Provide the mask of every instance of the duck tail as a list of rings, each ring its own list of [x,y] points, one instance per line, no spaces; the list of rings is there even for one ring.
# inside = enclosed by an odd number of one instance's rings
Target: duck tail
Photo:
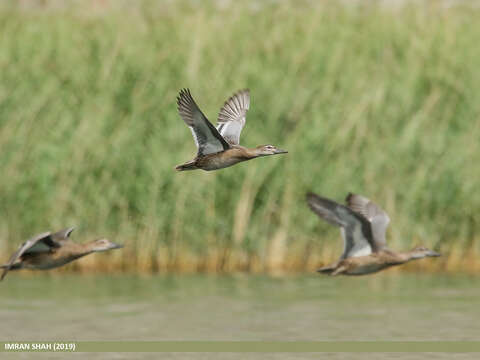
[[[196,163],[195,161],[191,161],[177,166],[174,168],[178,171],[182,171],[193,170],[197,169]]]

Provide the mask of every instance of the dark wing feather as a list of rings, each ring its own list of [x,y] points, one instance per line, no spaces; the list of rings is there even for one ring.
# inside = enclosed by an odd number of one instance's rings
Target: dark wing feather
[[[370,224],[363,216],[356,213],[347,207],[337,203],[331,200],[312,193],[307,193],[307,201],[312,211],[313,211],[323,219],[333,225],[340,227],[342,235],[344,239],[344,250],[340,260],[344,259],[348,257],[362,256],[370,254],[373,250],[373,245]]]
[[[373,239],[374,240],[376,249],[381,249],[386,247],[386,231],[390,221],[388,214],[376,204],[367,198],[357,194],[349,193],[346,198],[347,205],[354,211],[364,216],[371,224]]]
[[[220,134],[214,126],[212,125],[201,111],[193,99],[189,89],[182,89],[177,98],[178,112],[186,124],[190,127],[196,144],[198,149],[198,155],[201,156],[224,151],[230,148],[230,146]]]
[[[241,132],[246,122],[246,114],[250,105],[250,94],[248,89],[244,89],[239,91],[230,97],[224,104],[219,113],[217,123],[217,129],[227,142],[233,145],[238,145]]]

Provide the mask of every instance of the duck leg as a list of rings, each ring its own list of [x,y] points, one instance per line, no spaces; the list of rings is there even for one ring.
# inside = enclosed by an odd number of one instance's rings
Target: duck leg
[[[319,268],[317,271],[318,272],[326,274],[331,275],[332,272],[335,271],[338,265],[336,262],[335,264],[333,264]]]
[[[335,276],[344,272],[349,268],[345,265],[341,265],[337,267],[334,271],[330,273],[331,276]]]

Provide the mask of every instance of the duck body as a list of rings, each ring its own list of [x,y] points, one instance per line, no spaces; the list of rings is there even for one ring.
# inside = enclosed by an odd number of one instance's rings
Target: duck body
[[[402,264],[407,261],[403,257],[389,251],[382,250],[378,252],[367,255],[355,257],[351,257],[341,260],[336,263],[326,267],[318,269],[319,272],[331,275],[365,275],[375,273],[393,266]]]
[[[368,199],[360,195],[349,194],[346,199],[346,206],[309,192],[307,196],[307,201],[312,211],[324,220],[333,225],[340,227],[344,243],[344,252],[336,263],[320,268],[318,272],[330,275],[362,275],[371,274],[393,266],[403,264],[410,261],[423,258],[440,256],[439,253],[421,246],[406,252],[397,252],[387,248],[385,236],[390,219],[384,210]]]
[[[245,161],[255,158],[255,156],[251,154],[251,150],[239,145],[232,145],[230,148],[224,151],[216,153],[198,156],[193,160],[184,164],[176,166],[176,170],[180,171],[200,169],[207,171],[222,169],[236,164]]]
[[[62,266],[91,253],[91,251],[87,249],[83,245],[69,242],[57,249],[53,249],[49,252],[37,253],[28,253],[23,255],[18,265],[17,269],[47,270]]]
[[[247,148],[239,145],[240,134],[246,121],[246,114],[249,108],[250,100],[249,90],[242,90],[236,93],[226,101],[219,114],[217,122],[217,127],[213,126],[201,111],[193,99],[188,89],[181,90],[177,99],[178,109],[179,114],[191,131],[198,151],[196,156],[193,160],[180,165],[176,166],[176,171],[181,171],[201,169],[207,171],[211,171],[226,168],[241,162],[264,156],[287,153],[287,151],[279,149],[272,145],[262,145],[255,148]]]

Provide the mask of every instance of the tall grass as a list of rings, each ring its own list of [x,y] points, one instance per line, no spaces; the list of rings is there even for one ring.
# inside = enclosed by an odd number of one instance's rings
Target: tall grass
[[[419,243],[438,248],[448,255],[438,261],[418,262],[444,269],[479,269],[480,159],[480,11],[469,7],[443,7],[432,1],[390,8],[376,5],[340,5],[328,2],[289,1],[273,2],[161,2],[62,4],[33,7],[4,4],[0,12],[0,242],[3,260],[18,243],[36,232],[76,225],[75,239],[80,241],[104,235],[127,245],[124,250],[86,258],[74,266],[78,269],[153,271],[311,270],[322,263],[336,259],[341,247],[338,230],[320,221],[305,205],[304,192],[311,190],[340,201],[350,191],[365,194],[383,206],[393,219],[388,234],[390,247],[402,250]],[[196,150],[190,133],[177,113],[175,99],[181,87],[189,87],[204,112],[213,122],[223,101],[237,89],[250,87],[252,100],[241,142],[247,146],[270,143],[289,150],[289,155],[258,159],[216,172],[174,172],[175,165],[192,158]]]

